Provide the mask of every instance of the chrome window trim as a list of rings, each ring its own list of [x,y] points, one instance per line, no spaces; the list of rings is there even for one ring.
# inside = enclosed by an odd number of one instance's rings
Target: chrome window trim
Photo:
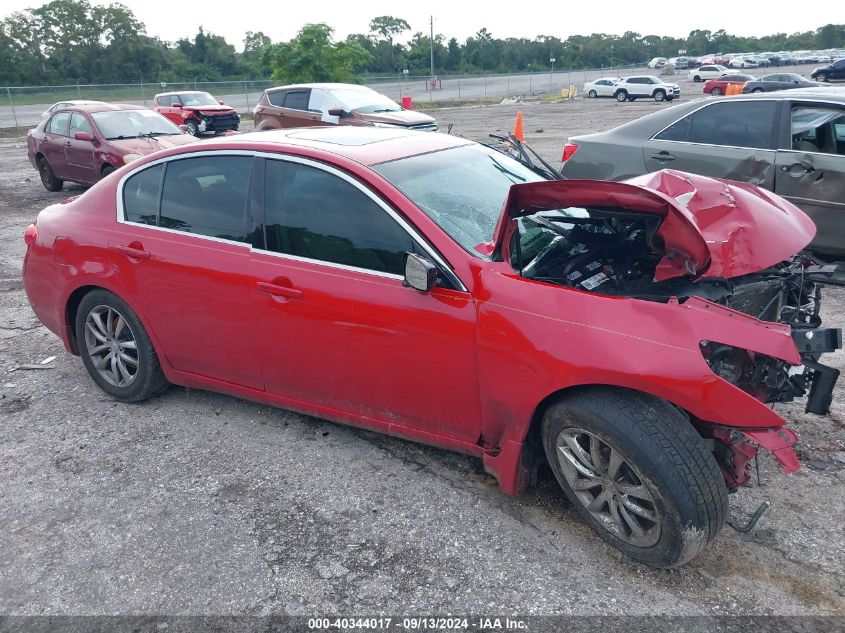
[[[648,141],[653,141],[688,144],[689,145],[723,147],[742,149],[748,149],[764,151],[781,151],[777,148],[772,149],[764,148],[753,148],[741,146],[724,145],[713,143],[698,143],[686,141],[677,141],[665,139],[659,139],[656,137],[681,120],[699,111],[704,108],[718,103],[727,102],[731,103],[752,101],[755,102],[772,102],[787,101],[793,104],[798,101],[810,101],[837,106],[841,108],[845,107],[845,104],[839,101],[833,101],[823,98],[805,97],[803,96],[799,97],[778,99],[769,97],[765,98],[744,98],[736,96],[729,99],[731,100],[709,101],[710,97],[703,98],[704,103],[675,120],[649,137]]]
[[[838,154],[826,152],[818,152],[814,151],[798,150],[790,148],[785,148],[781,149],[777,149],[777,153],[785,153],[807,155],[822,156],[837,157],[841,159],[845,159],[845,155]]]
[[[334,167],[313,159],[287,154],[253,150],[209,150],[182,153],[157,159],[130,171],[120,178],[116,191],[116,221],[120,224],[124,224],[221,243],[245,247],[254,252],[258,252],[296,261],[311,263],[346,271],[356,272],[394,279],[404,279],[401,275],[319,260],[254,248],[251,244],[157,226],[133,222],[126,220],[123,202],[123,192],[126,181],[142,171],[160,164],[177,160],[209,156],[241,156],[258,157],[273,160],[282,160],[302,164],[323,170],[344,180],[358,189],[373,201],[402,227],[422,250],[438,264],[452,283],[459,291],[468,292],[467,287],[440,255],[415,229],[388,204],[357,179]]]

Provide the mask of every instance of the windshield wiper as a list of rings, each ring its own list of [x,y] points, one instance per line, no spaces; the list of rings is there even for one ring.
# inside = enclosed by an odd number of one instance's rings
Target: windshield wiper
[[[378,109],[373,111],[373,113],[377,113],[394,112],[398,112],[402,110],[394,109]]]
[[[137,138],[153,138],[164,135],[169,135],[169,133],[163,132],[157,132],[152,131],[145,133],[138,133]]]
[[[131,138],[136,138],[135,136],[119,135],[118,136],[108,137],[106,137],[106,140],[123,140]]]

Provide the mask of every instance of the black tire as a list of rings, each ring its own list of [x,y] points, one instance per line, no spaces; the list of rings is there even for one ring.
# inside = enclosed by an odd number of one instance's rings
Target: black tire
[[[763,89],[761,88],[755,88],[750,92],[755,93],[759,93],[763,92]]]
[[[184,124],[188,129],[188,133],[193,136],[198,137],[200,133],[198,125],[196,121],[192,119],[187,119]]]
[[[588,93],[588,97],[591,98],[596,98],[597,96],[597,94],[595,90],[590,90]]]
[[[41,181],[46,190],[53,192],[59,192],[63,187],[64,181],[56,177],[46,158],[42,157],[37,160],[38,169]]]
[[[121,401],[136,402],[145,400],[165,390],[169,385],[162,371],[158,357],[148,335],[140,321],[128,305],[116,295],[104,290],[93,290],[84,296],[78,308],[74,325],[80,355],[87,370],[95,382],[104,392]],[[124,360],[118,361],[131,377],[122,385],[111,381],[107,376],[111,372],[120,377],[122,373],[114,362],[108,360],[118,351]],[[107,335],[111,325],[105,325],[103,329],[85,326],[90,317],[102,323],[114,324],[115,335]],[[93,356],[103,363],[103,368],[98,370]],[[125,323],[121,328],[117,317],[121,317]],[[131,358],[135,363],[134,374],[132,370]],[[134,343],[134,354],[132,348],[128,343]],[[104,347],[101,351],[96,351],[98,347]]]
[[[615,95],[615,97],[619,103],[624,102],[628,99],[628,95],[626,91],[624,90],[619,90]]]
[[[682,413],[666,402],[646,394],[618,388],[596,387],[565,397],[546,411],[542,421],[542,439],[548,462],[564,492],[582,518],[607,542],[635,560],[653,567],[664,568],[682,565],[698,555],[718,534],[726,519],[728,508],[727,490],[720,469],[705,443]],[[576,483],[598,481],[574,468],[575,449],[570,449],[573,437],[589,460],[597,461],[589,450],[597,445],[598,461],[607,460],[594,470],[605,478],[592,487],[581,485],[576,492],[566,477],[572,477]],[[604,484],[611,490],[608,497],[590,511],[587,506],[593,498],[601,496]],[[635,533],[631,527],[631,517],[643,532]],[[612,462],[617,464],[615,474],[608,476]],[[621,532],[610,527],[615,522],[622,526]],[[657,518],[652,524],[645,514]],[[640,539],[640,544],[632,544],[631,539]]]
[[[714,87],[711,92],[712,97],[713,96],[721,96],[722,94],[722,90],[718,87]]]
[[[115,167],[111,165],[107,164],[102,168],[101,173],[101,178],[104,178],[115,171]]]
[[[827,74],[822,74],[818,76],[818,81],[823,82],[829,82],[829,78]]]
[[[693,78],[694,82],[701,82],[702,80],[700,76],[699,75],[695,75]]]
[[[654,100],[658,102],[662,102],[662,101],[666,100],[666,95],[667,97],[665,90],[659,89],[654,91],[653,96]]]

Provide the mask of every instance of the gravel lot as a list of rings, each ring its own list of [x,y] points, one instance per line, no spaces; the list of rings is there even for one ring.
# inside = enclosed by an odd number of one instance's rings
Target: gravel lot
[[[779,405],[801,436],[802,471],[786,477],[766,454],[759,460],[763,484],[731,496],[732,513],[744,518],[766,498],[773,506],[753,532],[742,536],[727,527],[705,553],[681,570],[657,571],[634,564],[609,547],[579,521],[549,478],[518,500],[504,496],[478,460],[211,393],[177,387],[140,406],[111,401],[89,379],[79,359],[65,353],[58,339],[35,321],[22,288],[23,231],[41,208],[65,195],[46,193],[28,162],[23,138],[11,133],[0,139],[0,494],[0,614],[408,614],[483,613],[504,615],[585,614],[784,614],[845,615],[845,381],[840,381],[830,417],[805,416],[802,405]],[[527,140],[555,164],[568,135],[608,128],[663,106],[645,101],[577,100],[569,102],[444,109],[436,113],[441,125],[454,123],[453,132],[481,140],[491,131],[511,129],[517,109],[524,111]],[[830,289],[824,306],[828,324],[842,325],[845,292]],[[54,357],[42,370],[12,371]],[[826,361],[844,369],[845,357],[840,351]]]

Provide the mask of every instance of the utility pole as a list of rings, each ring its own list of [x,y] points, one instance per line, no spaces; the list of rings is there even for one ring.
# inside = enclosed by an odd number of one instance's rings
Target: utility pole
[[[430,55],[431,73],[431,77],[432,83],[434,80],[434,65],[433,34],[433,14],[430,18]]]

